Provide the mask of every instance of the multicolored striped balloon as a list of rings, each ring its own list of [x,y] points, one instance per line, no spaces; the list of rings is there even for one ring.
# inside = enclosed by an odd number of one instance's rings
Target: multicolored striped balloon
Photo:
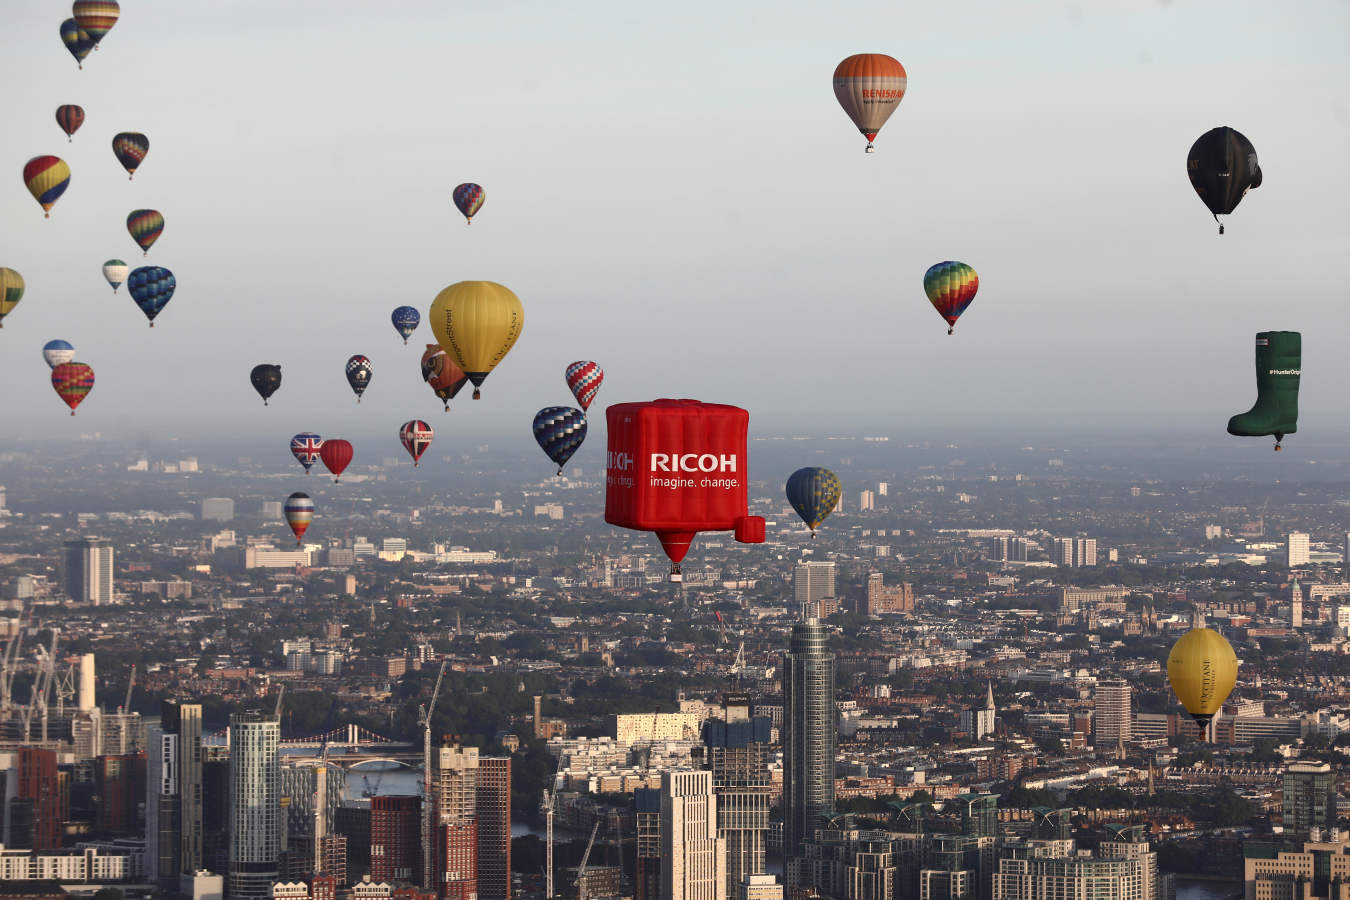
[[[59,126],[67,135],[69,144],[74,133],[78,130],[85,120],[85,111],[79,105],[71,104],[65,104],[57,108],[55,116]]]
[[[974,299],[979,285],[978,275],[973,268],[963,262],[943,261],[930,267],[925,274],[923,281],[925,293],[934,307],[949,325],[948,335],[952,334],[957,320]]]
[[[135,302],[150,321],[150,327],[154,327],[154,320],[171,299],[176,288],[176,280],[172,272],[166,268],[155,266],[146,266],[133,269],[128,279],[129,292]]]
[[[148,137],[142,133],[132,132],[124,132],[116,134],[112,140],[112,149],[120,164],[128,171],[130,180],[147,155],[149,147]]]
[[[20,301],[25,291],[25,282],[21,275],[16,271],[10,268],[0,266],[0,328],[3,328],[3,321]]]
[[[466,218],[466,224],[471,224],[472,217],[477,213],[484,203],[485,195],[483,188],[476,183],[464,183],[457,186],[453,192],[453,202],[458,209]]]
[[[143,255],[148,255],[148,250],[160,237],[164,228],[165,220],[160,211],[147,209],[138,209],[132,211],[128,216],[126,222],[128,232],[139,246],[143,249]]]
[[[314,504],[310,496],[302,492],[293,492],[286,500],[283,508],[285,519],[296,537],[298,546],[302,543],[302,538],[312,521],[314,510]]]
[[[120,7],[116,0],[75,0],[72,9],[74,21],[89,37],[95,48],[116,23],[120,15]]]
[[[90,366],[81,362],[70,362],[58,365],[51,371],[51,382],[54,389],[71,410],[71,415],[75,416],[75,409],[91,391],[95,382],[94,372]]]
[[[401,426],[399,434],[401,442],[413,460],[416,468],[421,457],[430,445],[434,437],[434,431],[430,424],[421,420],[410,420]]]
[[[604,379],[604,372],[598,364],[592,361],[576,361],[567,366],[565,372],[565,379],[568,386],[580,404],[583,410],[588,410]]]
[[[94,42],[90,36],[78,26],[75,19],[71,18],[63,21],[60,27],[60,33],[63,43],[67,49],[77,61],[78,66],[82,70],[82,62],[94,48]]]
[[[23,177],[27,188],[44,210],[44,217],[48,217],[51,208],[67,189],[70,181],[70,169],[64,161],[57,157],[48,155],[31,158],[24,166]]]
[[[561,476],[566,463],[579,448],[585,439],[587,431],[587,418],[583,411],[575,408],[555,406],[539,410],[533,421],[533,432],[537,442],[551,460],[559,467],[557,474]]]

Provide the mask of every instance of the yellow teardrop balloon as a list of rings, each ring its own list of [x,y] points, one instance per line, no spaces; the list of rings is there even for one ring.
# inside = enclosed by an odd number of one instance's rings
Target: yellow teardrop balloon
[[[523,326],[523,307],[517,296],[508,288],[491,281],[464,281],[449,286],[438,294],[430,308],[429,321],[439,344],[475,385],[474,399],[479,399],[481,383],[511,349],[519,337]]]
[[[5,267],[0,267],[0,327],[3,327],[3,320],[19,302],[25,292],[25,284],[21,275],[15,270]]]
[[[1189,631],[1175,643],[1169,654],[1167,668],[1170,684],[1178,699],[1197,723],[1206,726],[1228,697],[1236,682],[1238,663],[1234,650],[1224,637],[1212,629],[1200,628]]]

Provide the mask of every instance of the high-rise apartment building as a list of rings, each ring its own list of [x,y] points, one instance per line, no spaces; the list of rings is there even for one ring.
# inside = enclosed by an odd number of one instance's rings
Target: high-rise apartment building
[[[984,708],[964,710],[960,713],[960,729],[970,735],[973,740],[978,741],[993,733],[995,725],[996,709],[991,684],[989,684]]]
[[[819,617],[822,601],[836,597],[836,564],[832,561],[800,560],[794,568],[794,596],[797,609],[807,609],[809,617]]]
[[[1310,541],[1308,533],[1292,532],[1287,535],[1286,544],[1286,565],[1290,568],[1310,564]]]
[[[661,875],[661,900],[726,900],[725,845],[718,835],[717,818],[717,801],[713,792],[712,773],[708,771],[675,770],[662,772],[661,801],[661,842],[663,867]]]
[[[1309,761],[1300,761],[1287,766],[1283,776],[1283,821],[1285,834],[1308,835],[1314,832],[1334,827],[1336,820],[1336,785],[1332,768],[1328,763]]]
[[[478,771],[476,797],[477,841],[477,892],[479,900],[511,900],[511,757],[481,757],[478,761]]]
[[[782,729],[783,758],[784,854],[789,861],[801,855],[803,843],[812,837],[815,828],[834,813],[834,786],[837,727],[835,696],[835,656],[829,651],[827,631],[815,618],[795,624],[791,635],[789,652],[785,655],[782,675],[784,718]]]
[[[875,511],[875,495],[873,491],[865,489],[860,491],[859,500],[859,512]]]
[[[206,498],[201,501],[201,511],[200,516],[203,521],[210,521],[225,522],[230,521],[235,517],[234,500],[227,498]]]
[[[62,580],[64,592],[73,602],[101,605],[109,603],[113,600],[114,583],[113,578],[114,550],[110,541],[93,538],[83,538],[64,542],[62,563]]]
[[[280,722],[275,714],[257,709],[231,714],[229,728],[230,753],[229,772],[229,848],[227,894],[230,900],[265,900],[270,897],[272,884],[278,880],[282,828],[281,823],[279,750]]]
[[[1089,538],[1054,538],[1051,543],[1050,556],[1050,561],[1057,566],[1072,567],[1091,567],[1097,565],[1097,553],[1096,540]]]
[[[146,766],[145,791],[147,868],[152,870],[152,878],[164,889],[176,892],[181,874],[190,875],[205,867],[203,856],[202,714],[200,705],[162,701],[159,723],[150,725]]]
[[[1250,855],[1244,854],[1245,899],[1250,900],[1308,900],[1325,897],[1339,900],[1345,896],[1350,879],[1350,841],[1305,841],[1301,852],[1290,849],[1276,849],[1272,852],[1260,852],[1253,846]]]
[[[1130,740],[1132,736],[1131,686],[1122,679],[1106,679],[1098,681],[1094,693],[1093,744],[1099,750],[1110,750]]]
[[[142,832],[139,811],[145,798],[146,756],[144,752],[136,754],[98,757],[94,762],[94,785],[98,800],[97,821],[100,832],[110,836],[139,836]]]
[[[474,900],[477,893],[478,870],[477,793],[480,763],[477,748],[449,745],[438,748],[432,757],[435,767],[433,787],[436,858],[433,875],[434,886],[445,900]]]
[[[370,811],[370,877],[377,882],[417,882],[421,876],[421,820],[422,798],[417,795],[378,795],[371,798]]]
[[[1008,536],[995,536],[990,539],[990,558],[995,561],[1016,562],[1024,562],[1028,561],[1029,542],[1024,538]]]
[[[1015,844],[1007,848],[993,877],[992,900],[1062,900],[1066,898],[1096,898],[1100,900],[1154,900],[1156,893],[1156,854],[1145,844],[1139,844],[1131,855],[1110,856],[1110,851],[1099,850],[1099,856],[1069,855],[1059,845],[1069,842],[1032,840]]]
[[[11,820],[15,819],[13,806],[23,807],[23,817],[27,824],[26,835],[20,836],[18,841],[11,840],[15,846],[33,850],[51,850],[61,847],[62,826],[64,819],[56,750],[25,746],[20,748],[15,755],[14,765],[17,770],[17,785],[11,810]]]
[[[729,694],[725,697],[723,718],[709,718],[704,725],[703,738],[717,804],[718,833],[725,845],[726,897],[735,899],[744,878],[765,873],[765,854],[773,787],[769,768],[771,721],[766,717],[751,717],[749,696]]]
[[[662,879],[661,852],[661,790],[657,788],[637,788],[634,792],[636,839],[636,858],[634,872],[634,900],[660,900]]]

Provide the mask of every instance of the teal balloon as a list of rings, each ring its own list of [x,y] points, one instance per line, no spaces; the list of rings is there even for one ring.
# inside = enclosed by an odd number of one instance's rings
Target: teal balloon
[[[836,474],[827,469],[819,467],[805,467],[794,472],[789,478],[786,485],[786,496],[793,508],[814,534],[816,528],[825,520],[838,504],[842,490],[841,482]]]

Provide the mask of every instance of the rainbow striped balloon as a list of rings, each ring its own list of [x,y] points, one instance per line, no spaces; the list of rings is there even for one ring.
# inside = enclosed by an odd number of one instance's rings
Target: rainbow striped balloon
[[[129,181],[147,155],[149,147],[148,138],[143,133],[129,132],[125,132],[115,135],[112,141],[112,149],[119,162],[129,173]]]
[[[949,325],[948,335],[952,334],[957,320],[974,299],[979,285],[978,275],[973,268],[963,262],[943,261],[930,267],[925,274],[923,281],[925,293],[934,307]]]
[[[71,362],[57,365],[51,372],[51,382],[54,389],[71,410],[71,415],[75,416],[75,409],[91,391],[95,382],[94,372],[90,366],[81,362]]]
[[[94,41],[77,24],[75,20],[71,18],[63,21],[60,27],[60,33],[63,43],[67,49],[77,61],[78,66],[82,71],[82,62],[94,48]]]
[[[156,210],[140,209],[131,212],[128,216],[126,222],[127,230],[134,240],[144,250],[143,255],[148,255],[148,250],[159,238],[164,228],[165,221],[161,213]]]
[[[24,182],[32,195],[43,208],[45,217],[49,217],[50,209],[66,190],[70,180],[70,169],[64,161],[54,156],[40,156],[30,159],[25,165],[23,171]]]
[[[105,35],[118,21],[120,14],[120,7],[116,0],[76,0],[72,8],[73,17],[78,27],[86,33],[96,47]]]

